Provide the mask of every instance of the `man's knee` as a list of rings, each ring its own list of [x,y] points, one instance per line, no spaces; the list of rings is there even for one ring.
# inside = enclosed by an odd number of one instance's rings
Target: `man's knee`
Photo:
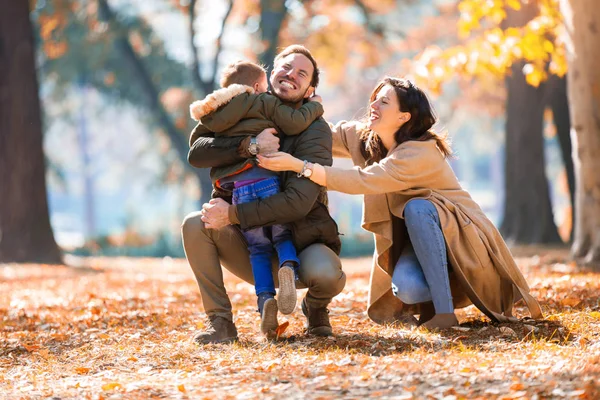
[[[193,237],[199,234],[207,231],[204,223],[201,219],[201,213],[198,211],[188,214],[184,219],[181,228],[182,234],[185,240],[186,237]]]
[[[319,286],[321,288],[327,288],[328,291],[337,292],[333,295],[340,293],[343,289],[346,281],[346,276],[342,269],[341,260],[333,251],[323,244],[313,244],[305,249],[299,254],[300,264],[299,276],[302,281],[309,287]]]

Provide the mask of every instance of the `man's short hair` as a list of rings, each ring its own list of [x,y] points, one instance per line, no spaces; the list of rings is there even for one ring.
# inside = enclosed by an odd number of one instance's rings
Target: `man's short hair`
[[[276,64],[282,59],[292,54],[301,54],[308,58],[311,62],[314,68],[312,77],[311,82],[311,86],[316,88],[319,83],[319,79],[320,71],[317,65],[316,61],[309,50],[305,47],[301,45],[296,44],[288,46],[284,49],[275,57],[274,64]]]
[[[233,84],[239,84],[251,86],[260,81],[263,76],[266,76],[266,69],[260,65],[246,61],[238,61],[228,65],[224,70],[221,77],[220,83],[223,88],[227,87]]]

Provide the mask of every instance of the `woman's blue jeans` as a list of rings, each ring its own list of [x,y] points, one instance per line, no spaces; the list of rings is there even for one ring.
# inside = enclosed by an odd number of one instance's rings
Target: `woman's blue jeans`
[[[408,202],[404,210],[404,217],[410,240],[405,246],[394,269],[392,277],[392,288],[394,295],[407,304],[414,304],[433,301],[435,313],[452,313],[454,310],[450,288],[446,246],[437,210],[431,201],[423,199],[415,199]]]
[[[275,286],[271,268],[271,258],[275,250],[278,254],[280,267],[286,262],[292,262],[297,267],[300,263],[293,243],[291,232],[286,225],[274,225],[252,229],[242,232],[247,241],[250,254],[250,258],[255,284],[255,291],[257,295],[268,292],[275,294]],[[239,204],[246,203],[269,197],[280,192],[279,178],[270,178],[236,188],[233,192],[233,204]]]

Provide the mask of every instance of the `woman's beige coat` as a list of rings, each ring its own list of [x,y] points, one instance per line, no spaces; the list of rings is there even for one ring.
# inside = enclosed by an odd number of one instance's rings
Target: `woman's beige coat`
[[[405,305],[391,293],[391,275],[406,238],[403,216],[404,207],[411,199],[418,198],[428,199],[436,206],[447,246],[449,261],[453,271],[450,275],[452,292],[455,307],[459,308],[474,304],[492,320],[506,321],[511,314],[513,303],[523,297],[533,318],[543,318],[539,304],[529,293],[528,285],[501,236],[495,227],[466,191],[462,189],[452,169],[437,147],[435,140],[406,142],[390,150],[386,158],[366,168],[364,158],[361,154],[357,131],[360,127],[359,123],[343,121],[333,128],[333,147],[334,157],[350,157],[356,167],[350,171],[326,166],[327,189],[352,194],[364,194],[363,219],[363,228],[374,233],[376,250],[371,275],[368,316],[377,323],[392,322],[404,311],[418,313],[418,309]]]

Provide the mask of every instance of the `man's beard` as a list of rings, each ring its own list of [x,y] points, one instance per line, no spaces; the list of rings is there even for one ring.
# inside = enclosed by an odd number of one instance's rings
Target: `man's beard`
[[[309,86],[304,92],[304,93],[297,95],[299,96],[287,98],[289,97],[283,97],[281,92],[278,91],[273,88],[273,92],[280,98],[280,100],[290,103],[294,103],[294,104],[302,102],[304,99],[306,94],[310,88]]]

